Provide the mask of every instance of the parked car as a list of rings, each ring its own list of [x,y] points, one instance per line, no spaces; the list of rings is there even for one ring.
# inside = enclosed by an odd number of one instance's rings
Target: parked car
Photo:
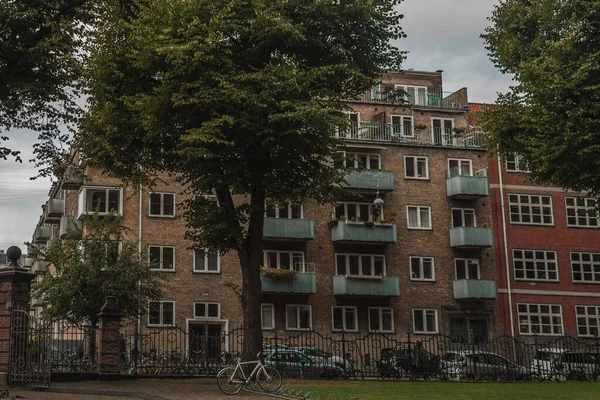
[[[440,376],[441,368],[441,358],[423,349],[421,350],[423,357],[423,363],[420,367],[416,363],[415,347],[409,348],[385,348],[381,350],[379,361],[377,365],[378,373],[381,378],[391,377],[396,379],[401,378],[417,378],[422,377],[427,379]]]
[[[341,378],[345,375],[343,369],[333,364],[325,362],[317,362],[296,349],[290,348],[282,348],[264,355],[266,364],[274,366],[283,376],[299,378],[307,378],[311,379],[322,378]]]
[[[462,352],[463,358],[463,363],[461,375],[466,379],[477,380],[521,380],[530,379],[531,375],[531,371],[525,367],[497,354],[485,351],[475,351]]]
[[[551,379],[555,379],[554,375],[556,371],[556,362],[560,355],[564,350],[557,347],[549,347],[537,350],[532,360],[531,366],[531,370],[540,380]]]
[[[588,380],[597,381],[600,374],[600,360],[597,359],[597,354],[582,350],[567,350],[560,353],[556,359],[554,367],[558,372],[557,376],[561,379],[572,380]]]
[[[332,364],[338,366],[343,369],[349,369],[352,364],[352,362],[340,356],[332,354],[318,348],[312,347],[304,347],[301,346],[297,347],[291,347],[298,350],[302,354],[306,355],[314,361],[318,363]]]

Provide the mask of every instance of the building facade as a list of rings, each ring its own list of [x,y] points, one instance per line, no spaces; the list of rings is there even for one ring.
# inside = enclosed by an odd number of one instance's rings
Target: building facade
[[[325,334],[387,332],[401,336],[447,334],[457,343],[476,342],[495,336],[503,322],[496,309],[496,258],[492,238],[492,206],[488,192],[488,161],[482,137],[469,129],[469,110],[466,87],[450,94],[442,91],[442,72],[404,71],[385,75],[379,84],[359,98],[347,102],[349,129],[336,133],[345,146],[347,167],[358,168],[347,175],[348,194],[331,205],[323,206],[312,203],[266,207],[264,235],[264,265],[267,269],[261,275],[263,296],[262,325],[265,331],[287,333],[313,329]],[[86,216],[99,203],[101,212],[115,210],[122,214],[133,240],[139,241],[141,251],[159,262],[161,272],[169,275],[169,289],[165,297],[149,304],[149,313],[141,324],[142,330],[178,325],[190,332],[215,335],[242,323],[242,310],[236,293],[229,287],[242,284],[237,255],[194,250],[192,244],[184,239],[185,224],[177,215],[182,189],[175,182],[159,183],[152,191],[124,186],[117,180],[105,177],[95,167],[82,165],[86,179],[68,168],[46,206],[33,242],[41,245],[64,233],[69,226],[83,226]],[[271,269],[293,269],[296,273],[288,278],[278,278]],[[403,89],[406,103],[399,107],[391,89]]]

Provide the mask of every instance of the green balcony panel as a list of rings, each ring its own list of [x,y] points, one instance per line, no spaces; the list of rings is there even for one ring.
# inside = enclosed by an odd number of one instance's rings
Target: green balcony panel
[[[446,180],[447,193],[447,197],[456,199],[475,200],[489,195],[488,182],[488,177],[466,176],[455,176]]]
[[[266,276],[261,272],[261,287],[262,293],[302,294],[316,294],[316,273],[297,273],[294,277],[282,279],[282,278],[277,279]]]
[[[267,217],[264,222],[263,236],[266,238],[277,239],[283,239],[306,240],[314,239],[315,233],[315,224],[313,219],[296,219],[274,218]]]
[[[496,282],[492,280],[461,279],[453,281],[453,288],[454,298],[458,300],[465,299],[496,299]]]
[[[341,184],[343,187],[360,190],[377,190],[378,186],[380,191],[394,191],[394,171],[368,170],[364,170],[362,171],[357,171],[349,173],[345,177],[346,183]]]
[[[491,228],[481,227],[458,227],[450,229],[450,247],[455,248],[486,248],[492,246],[492,232]]]
[[[340,296],[399,296],[400,292],[399,281],[399,276],[370,277],[347,275],[333,275],[333,294]]]
[[[332,242],[375,243],[391,244],[397,242],[397,231],[396,224],[378,224],[346,222],[346,221],[341,220],[335,222],[331,228],[331,238]]]

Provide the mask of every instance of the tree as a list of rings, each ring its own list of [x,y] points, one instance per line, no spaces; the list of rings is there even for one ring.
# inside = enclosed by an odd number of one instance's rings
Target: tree
[[[44,316],[58,320],[62,320],[81,326],[89,326],[91,331],[89,347],[94,350],[94,332],[98,323],[98,315],[108,295],[114,295],[125,319],[135,319],[147,313],[148,300],[161,298],[163,294],[164,276],[152,271],[151,267],[145,259],[140,257],[136,243],[128,242],[125,238],[120,216],[114,215],[99,217],[97,213],[86,219],[86,233],[76,229],[71,231],[63,238],[57,239],[43,255],[44,261],[48,262],[54,267],[52,273],[47,273],[42,280],[32,286],[32,295],[36,298],[41,299],[50,306],[44,310]],[[93,350],[88,354],[95,354]]]
[[[236,252],[240,261],[242,278],[241,299],[244,315],[244,357],[251,358],[262,348],[260,272],[265,204],[301,203],[310,199],[325,203],[333,199],[337,182],[343,181],[343,173],[331,161],[339,157],[335,131],[345,128],[348,122],[343,113],[343,100],[354,97],[371,87],[385,68],[399,69],[404,54],[389,42],[405,36],[398,24],[402,17],[395,8],[401,0],[350,0],[334,1],[312,0],[204,0],[186,1],[158,0],[125,10],[114,3],[108,4],[105,13],[111,17],[89,39],[91,59],[88,66],[89,110],[77,139],[77,148],[110,175],[129,181],[142,181],[149,185],[159,172],[168,171],[186,185],[189,199],[185,203],[186,235],[197,247]],[[207,194],[216,196],[218,205]]]
[[[537,183],[557,186],[576,191],[589,191],[592,196],[600,194],[600,61],[600,0],[545,0],[541,1],[507,0],[496,6],[490,19],[492,23],[483,36],[491,59],[502,72],[513,74],[517,84],[507,93],[499,97],[496,106],[487,107],[478,120],[491,135],[492,142],[502,154],[517,152],[523,156],[533,180]]]
[[[39,132],[39,141],[33,148],[39,162],[36,166],[48,166],[41,171],[43,175],[49,175],[49,169],[63,154],[57,146],[59,142],[68,142],[68,135],[60,129],[64,124],[73,123],[80,110],[76,103],[80,60],[78,56],[82,35],[90,16],[87,10],[92,6],[88,0],[73,0],[69,1],[55,0],[5,0],[0,3],[0,132],[16,128],[32,129]],[[9,139],[5,132],[0,138],[0,159],[6,159],[10,155],[18,157],[19,152],[10,149],[2,143]]]

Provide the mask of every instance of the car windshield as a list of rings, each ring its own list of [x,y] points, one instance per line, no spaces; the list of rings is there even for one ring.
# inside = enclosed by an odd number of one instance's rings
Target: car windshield
[[[308,348],[302,350],[303,354],[307,355],[308,356],[329,357],[331,356],[330,354],[320,349],[308,349]]]

